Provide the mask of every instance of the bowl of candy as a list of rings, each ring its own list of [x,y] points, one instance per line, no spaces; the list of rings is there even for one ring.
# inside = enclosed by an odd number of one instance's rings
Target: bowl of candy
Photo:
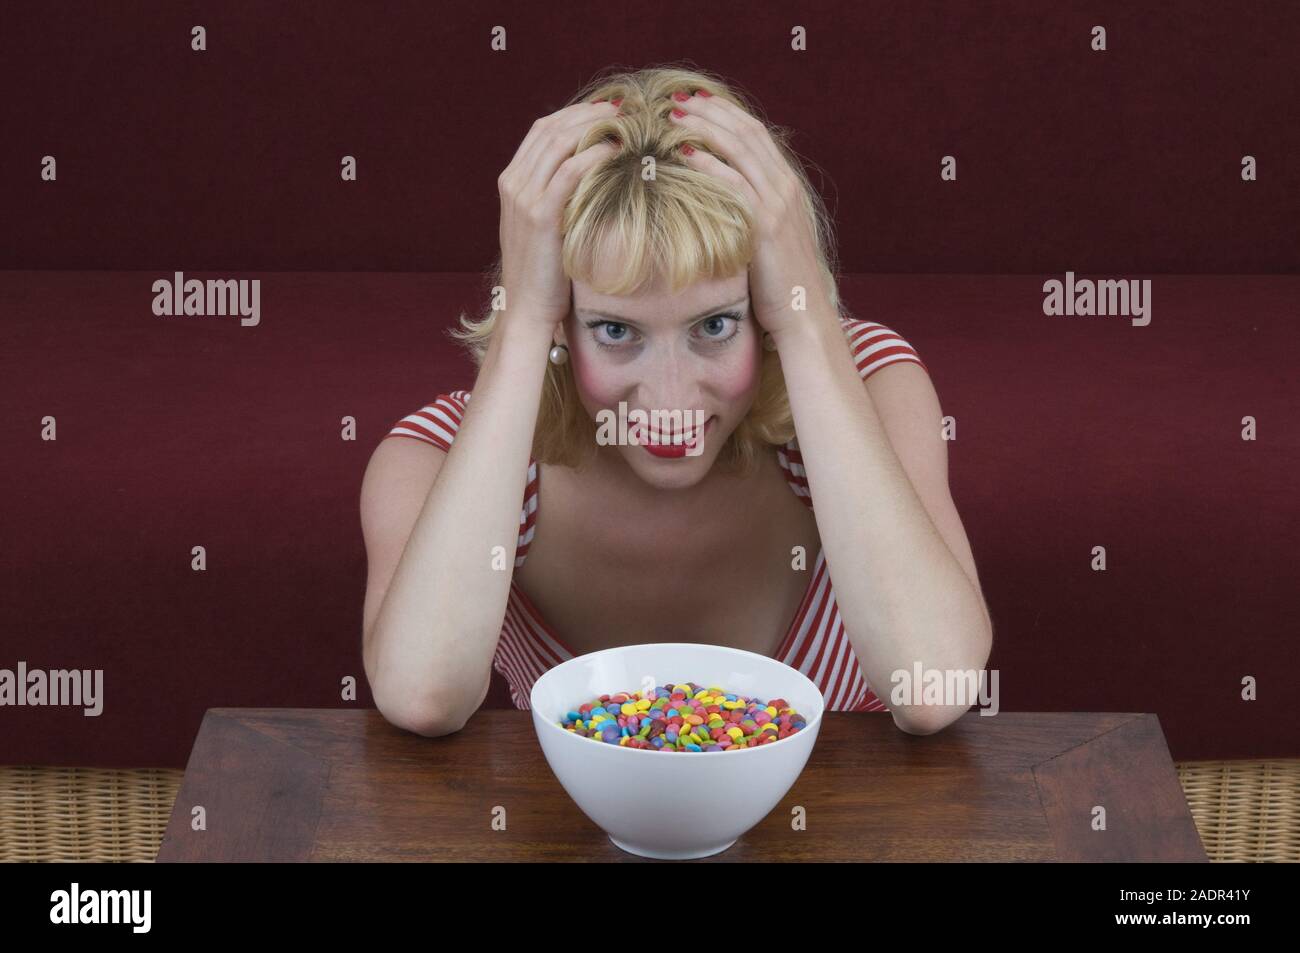
[[[697,643],[661,643],[622,646],[574,657],[544,672],[529,694],[534,727],[551,770],[578,807],[624,851],[657,859],[689,859],[719,854],[768,815],[791,788],[809,758],[820,726],[825,701],[814,683],[799,671],[774,659],[740,649]]]

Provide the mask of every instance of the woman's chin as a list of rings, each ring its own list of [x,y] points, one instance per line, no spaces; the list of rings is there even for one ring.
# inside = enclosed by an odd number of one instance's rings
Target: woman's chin
[[[642,446],[628,445],[620,448],[623,456],[629,466],[645,484],[664,490],[685,489],[697,484],[706,477],[710,469],[714,455],[703,448],[693,454],[689,452],[665,455],[653,453]]]

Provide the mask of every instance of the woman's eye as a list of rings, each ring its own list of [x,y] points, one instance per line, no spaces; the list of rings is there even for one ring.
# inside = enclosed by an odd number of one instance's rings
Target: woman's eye
[[[594,332],[593,337],[598,346],[608,348],[617,346],[630,339],[631,332],[628,326],[612,322],[594,322],[588,325]]]
[[[591,341],[595,341],[595,346],[607,348],[611,350],[625,346],[636,333],[627,325],[614,321],[597,321],[585,322],[591,333]]]
[[[704,319],[700,324],[700,337],[708,343],[713,344],[725,343],[734,338],[739,331],[740,314],[736,312],[727,312]]]

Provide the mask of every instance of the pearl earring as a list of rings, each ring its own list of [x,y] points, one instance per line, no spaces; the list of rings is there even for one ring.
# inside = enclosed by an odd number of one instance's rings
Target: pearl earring
[[[549,350],[549,361],[556,366],[566,364],[569,354],[567,346],[562,344],[556,344]]]

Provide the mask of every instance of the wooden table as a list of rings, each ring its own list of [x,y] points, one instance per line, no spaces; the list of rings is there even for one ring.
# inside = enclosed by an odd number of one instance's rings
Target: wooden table
[[[1155,714],[1003,712],[991,717],[972,711],[938,735],[912,736],[899,731],[886,713],[827,713],[810,760],[790,791],[771,813],[730,848],[704,861],[1207,861]],[[644,861],[616,848],[563,791],[537,746],[529,712],[482,709],[460,733],[431,739],[397,729],[372,710],[215,708],[206,711],[157,859],[161,861]],[[194,806],[203,806],[206,830],[191,830]],[[1105,808],[1105,830],[1093,830],[1095,806]],[[795,829],[796,806],[802,806],[807,828]]]

